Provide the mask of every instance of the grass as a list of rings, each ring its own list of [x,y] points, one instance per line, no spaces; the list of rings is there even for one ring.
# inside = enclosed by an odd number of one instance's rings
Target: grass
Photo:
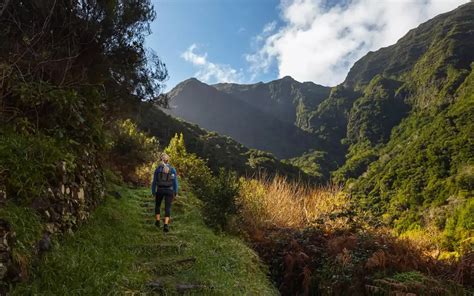
[[[350,197],[335,186],[313,188],[307,185],[290,182],[278,176],[271,178],[241,179],[241,184],[238,201],[240,219],[244,222],[246,238],[251,242],[261,257],[270,267],[273,279],[278,285],[282,295],[302,295],[311,291],[319,295],[394,295],[398,293],[414,293],[418,295],[463,295],[472,287],[469,283],[471,256],[457,261],[444,261],[433,258],[425,244],[395,236],[390,229],[371,224],[370,215],[357,211]]]
[[[22,277],[27,277],[29,272],[28,266],[30,265],[34,258],[34,248],[36,244],[41,238],[43,227],[40,221],[40,218],[33,209],[16,205],[12,202],[9,202],[0,208],[0,218],[9,222],[11,228],[15,233],[16,247],[12,250],[13,259],[18,265],[20,269]]]
[[[302,183],[288,181],[285,177],[279,176],[272,177],[260,176],[258,178],[250,179],[241,179],[240,195],[238,200],[240,211],[242,218],[258,228],[276,227],[298,229],[314,226],[323,226],[326,228],[342,227],[347,225],[347,218],[333,219],[337,216],[350,210],[350,203],[348,198],[341,190],[338,186],[332,185],[317,187]],[[325,222],[321,225],[321,221]]]
[[[173,295],[177,293],[175,289],[176,284],[200,284],[207,287],[193,293],[200,295],[277,295],[276,290],[272,287],[256,254],[237,238],[216,234],[203,223],[200,202],[188,191],[174,203],[170,234],[165,234],[153,225],[153,203],[147,189],[134,189],[118,188],[122,195],[122,199],[107,198],[106,202],[95,211],[89,221],[76,232],[54,242],[53,250],[44,255],[34,269],[30,281],[17,285],[10,295],[138,295],[158,293],[164,295]],[[152,291],[147,284],[158,280],[161,286],[159,291]],[[189,262],[176,263],[177,260],[192,258]]]

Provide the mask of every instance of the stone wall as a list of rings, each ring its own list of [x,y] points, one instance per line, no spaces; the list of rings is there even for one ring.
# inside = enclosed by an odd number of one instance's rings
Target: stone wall
[[[37,258],[51,247],[51,235],[74,231],[84,220],[89,217],[92,210],[103,200],[105,189],[105,182],[101,168],[90,160],[72,172],[68,172],[64,163],[59,164],[56,184],[48,188],[40,197],[33,199],[29,205],[40,217],[43,231],[42,236],[32,248],[33,258]],[[28,280],[28,271],[32,262],[28,262],[26,267],[24,262],[15,262],[12,253],[17,243],[15,232],[10,222],[0,217],[0,295],[5,295],[12,284],[19,281]],[[0,188],[0,206],[6,203],[7,199],[14,199],[14,197],[7,197],[5,191]]]

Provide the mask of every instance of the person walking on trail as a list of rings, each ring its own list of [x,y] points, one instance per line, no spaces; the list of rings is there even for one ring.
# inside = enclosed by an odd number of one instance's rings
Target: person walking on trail
[[[151,189],[152,191],[152,195],[155,196],[155,214],[156,218],[155,225],[160,228],[160,210],[161,204],[164,198],[165,204],[165,214],[163,230],[165,232],[169,232],[169,224],[171,212],[171,206],[173,199],[177,196],[178,190],[178,181],[176,169],[169,164],[170,157],[166,153],[162,153],[160,157],[161,162],[154,172],[152,185]]]

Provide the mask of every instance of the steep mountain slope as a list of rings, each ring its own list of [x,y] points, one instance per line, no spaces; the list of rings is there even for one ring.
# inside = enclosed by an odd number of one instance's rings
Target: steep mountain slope
[[[251,147],[271,152],[281,158],[294,157],[317,145],[317,138],[303,130],[307,125],[307,111],[317,105],[329,91],[328,89],[311,83],[299,83],[289,78],[285,78],[270,83],[250,85],[222,84],[212,87],[195,79],[186,80],[174,88],[169,94],[173,107],[168,113],[199,125],[204,128],[230,136],[245,145]],[[294,124],[299,124],[300,128]]]
[[[358,89],[367,84],[378,74],[391,78],[409,78],[404,75],[415,70],[416,74],[424,74],[419,71],[426,70],[426,75],[420,75],[419,78],[428,78],[428,76],[436,76],[440,78],[446,74],[447,66],[451,65],[455,68],[469,68],[474,56],[472,32],[473,12],[472,3],[468,3],[453,11],[439,15],[416,28],[411,30],[394,45],[370,53],[354,64],[345,80],[344,85]],[[421,69],[425,67],[430,69]]]
[[[334,145],[350,145],[345,164],[332,174],[335,180],[347,183],[346,188],[362,200],[367,209],[384,217],[385,221],[395,226],[402,232],[429,226],[444,234],[444,244],[450,247],[472,235],[473,226],[474,166],[474,88],[473,70],[474,52],[474,3],[468,3],[451,12],[440,15],[412,30],[396,44],[369,54],[360,60],[353,66],[344,83],[333,90],[329,98],[321,103],[310,119],[311,126],[315,132],[323,137],[328,137]]]
[[[474,226],[474,70],[453,94],[454,100],[451,105],[439,111],[426,114],[414,112],[393,130],[391,140],[375,152],[376,159],[360,177],[351,184],[351,191],[369,208],[376,213],[383,214],[385,221],[397,227],[400,232],[429,227],[443,232],[444,239],[442,243],[444,247],[459,248],[459,242],[472,237]],[[357,153],[351,159],[361,154]],[[351,166],[347,164],[344,169]]]
[[[222,167],[236,171],[240,174],[253,174],[264,170],[270,174],[275,173],[279,173],[287,176],[293,179],[307,179],[310,177],[293,165],[281,162],[270,153],[248,148],[229,137],[222,136],[214,132],[209,132],[193,124],[175,118],[165,113],[158,107],[150,103],[142,103],[135,119],[141,129],[156,137],[160,143],[165,144],[177,133],[183,133],[185,140],[187,149],[191,152],[196,154],[204,159],[208,160],[208,164],[211,169],[216,172]]]
[[[295,124],[302,129],[306,129],[308,125],[308,112],[314,110],[322,100],[328,97],[331,88],[318,85],[311,82],[307,82],[301,83],[288,76],[266,83],[261,83],[244,85],[229,83],[224,83],[212,85],[217,89],[233,96],[263,111],[276,117],[281,120],[291,124]]]
[[[427,227],[444,234],[443,244],[455,248],[458,242],[472,235],[473,225],[474,197],[474,101],[473,97],[474,27],[474,3],[470,2],[448,13],[440,15],[412,30],[393,45],[368,54],[353,65],[344,83],[329,90],[310,83],[301,84],[288,77],[266,84],[262,83],[252,85],[220,84],[214,85],[215,95],[233,102],[234,117],[239,117],[239,106],[251,106],[284,122],[295,125],[311,134],[316,139],[309,148],[305,145],[304,153],[287,161],[302,168],[306,173],[328,179],[331,173],[333,180],[346,184],[346,189],[361,200],[365,208],[377,215],[383,215],[384,221],[396,227],[401,232]],[[288,137],[278,129],[266,126],[262,133],[272,134],[276,131],[283,136],[280,141],[291,141]],[[198,102],[204,99],[200,94],[190,92]],[[248,128],[241,136],[250,136],[254,131]]]

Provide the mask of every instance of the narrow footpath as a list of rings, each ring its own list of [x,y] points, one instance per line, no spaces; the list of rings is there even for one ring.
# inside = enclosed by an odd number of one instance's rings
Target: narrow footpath
[[[121,187],[115,188],[118,193],[115,197],[108,197],[105,203],[96,210],[88,222],[77,231],[53,242],[53,250],[44,255],[37,263],[28,282],[17,285],[11,295],[207,295],[277,295],[278,293],[268,279],[257,255],[238,238],[216,234],[203,223],[200,201],[189,192],[184,185],[179,198],[174,202],[169,234],[154,225],[154,202],[147,189],[130,189]]]

